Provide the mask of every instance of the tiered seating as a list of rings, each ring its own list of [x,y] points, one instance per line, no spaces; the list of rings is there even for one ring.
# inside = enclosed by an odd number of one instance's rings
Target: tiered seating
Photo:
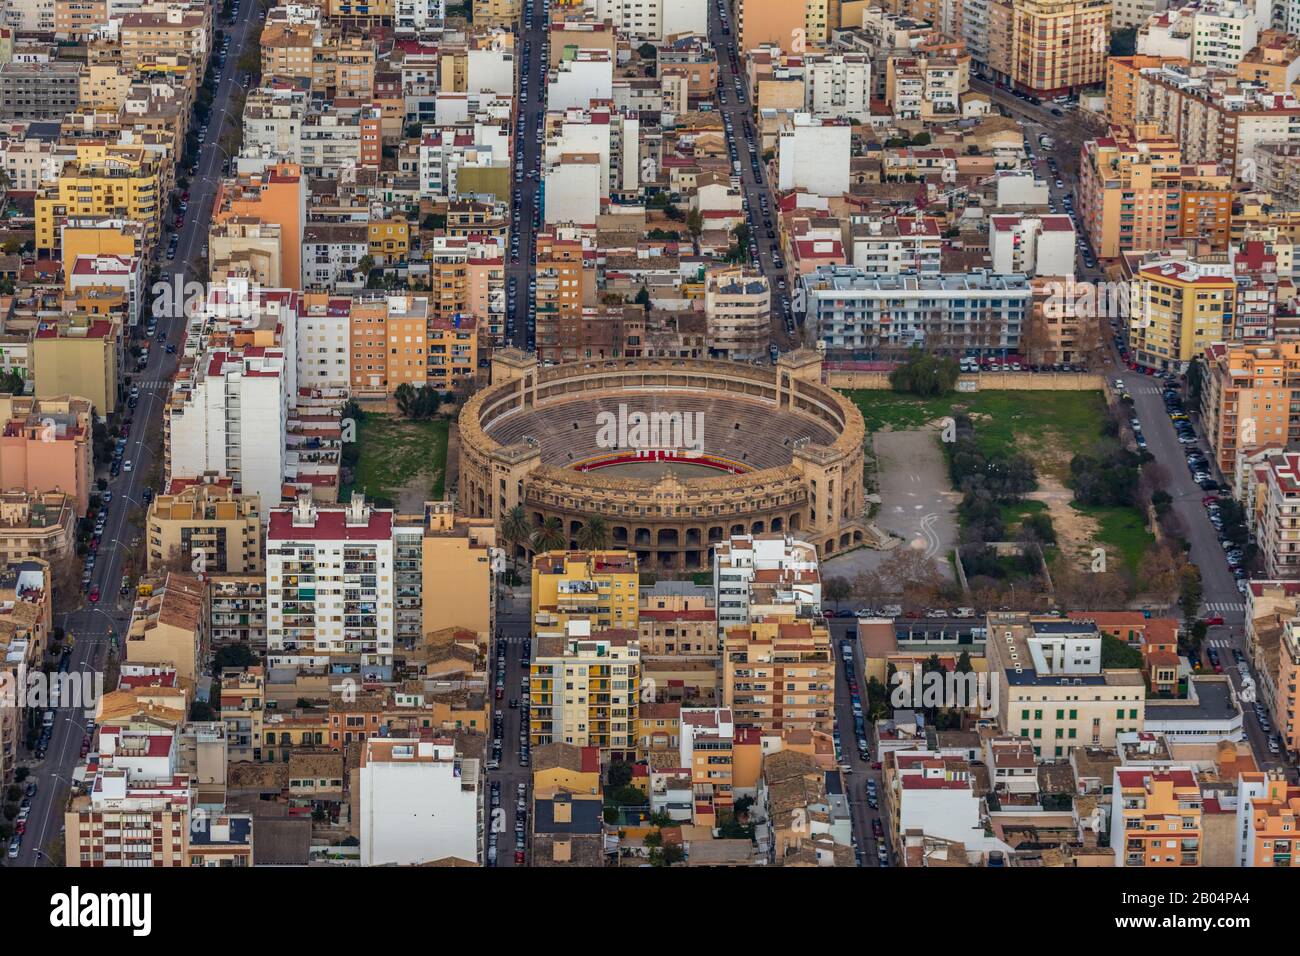
[[[617,417],[621,404],[629,415],[634,412],[689,415],[702,414],[705,432],[703,451],[734,460],[757,470],[789,464],[793,443],[804,437],[816,443],[833,443],[835,436],[821,423],[793,415],[775,415],[769,407],[740,400],[686,392],[670,394],[642,393],[574,399],[539,408],[524,414],[512,414],[491,424],[487,430],[490,437],[504,446],[520,442],[528,435],[540,443],[545,464],[561,465],[612,450],[599,446],[596,440],[602,413]]]

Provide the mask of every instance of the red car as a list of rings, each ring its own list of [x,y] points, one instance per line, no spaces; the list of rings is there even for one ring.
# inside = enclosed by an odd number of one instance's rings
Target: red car
[[[100,589],[97,587],[95,587],[90,591],[89,598],[91,602],[98,602],[100,598]]]
[[[523,865],[525,862],[525,855],[523,851],[515,851],[515,865]]]
[[[1221,626],[1225,624],[1224,617],[1217,615],[1205,619],[1206,626]]]
[[[190,193],[186,190],[182,195],[182,200],[188,202],[190,198]]]
[[[26,829],[26,819],[18,820],[15,825],[15,832],[19,835],[24,834]]]

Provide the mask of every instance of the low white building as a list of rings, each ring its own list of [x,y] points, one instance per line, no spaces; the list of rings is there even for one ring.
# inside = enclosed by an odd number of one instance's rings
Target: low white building
[[[548,86],[546,103],[549,110],[561,111],[576,107],[587,108],[593,100],[612,100],[613,62],[606,50],[579,49],[573,57],[564,60],[552,69]]]
[[[478,759],[457,756],[452,740],[443,738],[428,740],[371,737],[366,741],[361,757],[359,783],[361,866],[419,865],[449,858],[479,864],[484,826]]]
[[[837,198],[848,192],[850,183],[851,127],[847,120],[817,119],[808,114],[796,114],[792,127],[781,130],[778,141],[778,189],[783,192],[799,188],[829,198]]]
[[[1064,215],[1023,216],[1018,215],[990,217],[989,246],[994,273],[1039,276],[1072,277],[1074,273],[1076,234],[1071,219]]]
[[[719,633],[730,627],[747,625],[752,618],[779,611],[798,616],[818,616],[821,612],[822,587],[816,548],[811,544],[780,533],[737,535],[716,545],[714,551],[714,573],[715,603]]]

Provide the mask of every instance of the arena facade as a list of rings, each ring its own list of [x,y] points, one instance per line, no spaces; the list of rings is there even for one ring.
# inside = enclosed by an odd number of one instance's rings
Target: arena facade
[[[500,521],[514,506],[522,504],[534,526],[558,517],[572,549],[587,517],[599,513],[610,528],[610,547],[632,549],[644,570],[704,570],[711,566],[713,545],[733,534],[787,532],[814,544],[823,557],[855,547],[865,540],[863,476],[864,421],[854,404],[821,382],[821,356],[805,350],[782,355],[776,367],[717,361],[634,359],[540,366],[534,357],[509,348],[494,355],[491,384],[467,401],[459,417],[459,503],[463,514]]]

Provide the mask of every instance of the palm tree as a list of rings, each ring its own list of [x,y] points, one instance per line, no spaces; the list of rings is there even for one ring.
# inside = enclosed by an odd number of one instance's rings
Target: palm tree
[[[541,554],[549,551],[562,550],[565,546],[565,540],[562,523],[558,517],[552,516],[545,520],[543,524],[535,529],[532,536],[532,545],[534,553]]]
[[[523,506],[517,505],[507,511],[503,518],[501,531],[504,538],[511,546],[511,557],[512,567],[516,562],[518,547],[527,544],[530,538],[532,529],[525,510]]]
[[[588,517],[577,534],[577,542],[580,549],[588,551],[597,551],[609,548],[610,530],[605,518],[599,515],[593,515]]]

